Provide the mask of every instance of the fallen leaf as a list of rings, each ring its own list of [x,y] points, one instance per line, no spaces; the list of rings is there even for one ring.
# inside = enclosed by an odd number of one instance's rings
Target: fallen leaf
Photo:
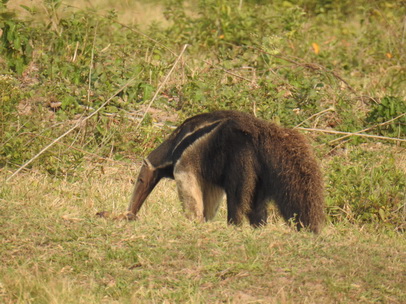
[[[319,54],[320,48],[319,50],[319,45],[316,43],[312,43],[313,50],[316,55]]]

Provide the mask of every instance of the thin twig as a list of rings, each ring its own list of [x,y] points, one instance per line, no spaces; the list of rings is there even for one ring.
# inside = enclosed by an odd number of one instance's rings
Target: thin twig
[[[377,127],[385,125],[390,123],[406,115],[406,113],[404,113],[394,118],[387,121],[370,127],[353,133],[354,134],[358,134],[362,132],[368,131]],[[330,144],[337,141],[341,140],[348,137],[353,136],[351,135],[347,135],[340,137],[336,139],[329,141]]]
[[[103,108],[116,96],[122,91],[126,88],[134,81],[138,78],[139,74],[135,77],[134,77],[128,81],[122,86],[108,99],[97,109],[88,116],[84,118],[81,118],[75,125],[60,136],[57,138],[55,140],[45,147],[32,158],[29,160],[24,164],[10,176],[6,179],[6,182],[10,181],[13,177],[26,167],[56,143],[74,130],[84,122],[86,121],[95,115]]]
[[[294,127],[294,128],[298,128],[299,127],[307,121],[313,118],[314,117],[322,114],[329,111],[334,111],[336,110],[332,107],[331,107],[327,109],[326,109],[312,115]]]
[[[362,134],[355,132],[355,133],[339,131],[330,130],[311,128],[306,128],[300,127],[296,129],[305,131],[320,132],[324,133],[339,134],[344,134],[350,136],[355,136],[364,137],[381,139],[386,140],[390,140],[402,142],[406,142],[406,139],[396,138],[382,136],[366,134]]]
[[[138,129],[145,118],[148,111],[160,92],[162,88],[166,83],[170,76],[174,70],[180,59],[188,46],[188,44],[185,44],[181,52],[177,58],[174,64],[169,72],[166,76],[165,78],[156,91],[153,97],[145,110],[143,115],[138,124],[136,127],[136,129]]]
[[[130,163],[122,161],[115,160],[111,158],[107,158],[99,155],[95,153],[86,151],[86,150],[75,147],[71,144],[66,144],[62,142],[56,142],[56,144],[67,147],[68,149],[72,149],[81,153],[86,154],[93,157],[97,158],[101,160],[107,161],[115,163],[124,164],[128,165]],[[41,135],[30,132],[27,132],[23,134],[26,135],[28,135],[34,137],[39,137],[50,141],[53,139],[46,136]]]
[[[238,78],[252,83],[253,82],[252,80],[240,75],[233,72],[219,65],[215,65],[215,64],[209,62],[209,61],[202,59],[203,62],[211,66],[224,72],[226,72],[225,73]]]
[[[91,86],[92,83],[91,82],[93,65],[94,57],[94,51],[96,40],[96,36],[98,25],[99,24],[97,24],[94,31],[94,35],[92,48],[91,53],[91,58],[89,66],[88,83],[88,89],[87,100],[87,104],[90,105]]]

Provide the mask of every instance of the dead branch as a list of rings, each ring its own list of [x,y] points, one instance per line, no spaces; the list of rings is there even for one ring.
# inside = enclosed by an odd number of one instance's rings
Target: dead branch
[[[354,133],[350,132],[337,131],[331,130],[320,129],[312,128],[306,128],[301,127],[297,128],[297,129],[305,131],[318,132],[334,134],[343,134],[349,136],[355,136],[373,138],[385,140],[391,140],[401,142],[406,142],[406,139],[389,137],[374,135],[367,134],[355,132]]]

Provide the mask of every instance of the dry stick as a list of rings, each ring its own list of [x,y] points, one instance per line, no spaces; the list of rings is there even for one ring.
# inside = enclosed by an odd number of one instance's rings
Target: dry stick
[[[137,126],[136,129],[138,129],[146,116],[146,115],[152,104],[154,102],[162,88],[166,83],[172,73],[179,61],[185,51],[188,46],[188,44],[185,44],[181,52],[177,58],[174,64],[169,72],[166,76],[165,78],[156,91],[153,97],[149,103],[147,107],[144,112],[144,113]]]
[[[122,91],[129,86],[132,82],[138,78],[138,74],[137,76],[133,78],[128,81],[121,87],[107,100],[97,109],[88,116],[84,118],[79,120],[75,125],[60,136],[44,148],[32,158],[23,165],[10,176],[6,179],[6,182],[10,181],[12,178],[26,167],[32,162],[56,143],[64,137],[70,133],[83,123],[95,115],[104,107],[116,96]]]
[[[313,118],[314,117],[322,114],[329,111],[334,111],[336,110],[332,107],[331,107],[327,109],[326,109],[312,115],[294,127],[294,128],[298,128],[299,127],[307,121]]]
[[[110,158],[106,158],[99,155],[95,153],[89,152],[85,150],[72,146],[72,144],[66,144],[62,142],[56,142],[56,144],[64,146],[68,148],[68,149],[72,149],[87,155],[97,158],[101,160],[107,161],[115,163],[128,165],[130,164],[132,164],[127,162],[115,160]],[[40,135],[30,132],[25,132],[24,135],[28,135],[34,137],[39,137],[48,140],[52,140],[52,139],[46,136]]]
[[[215,65],[215,64],[209,62],[209,61],[202,59],[203,62],[207,64],[224,72],[227,74],[231,75],[240,79],[250,82],[252,82],[253,81],[245,77],[235,73],[219,65]]]
[[[358,134],[362,132],[368,131],[377,127],[385,125],[394,121],[406,115],[406,113],[404,113],[394,118],[387,121],[370,127],[356,132],[352,134]],[[351,136],[353,135],[346,135],[341,137],[340,137],[336,139],[329,141],[329,143],[332,143]]]
[[[381,136],[365,134],[361,134],[357,132],[353,133],[349,132],[336,131],[330,130],[321,129],[311,128],[306,128],[300,127],[296,129],[307,131],[310,131],[326,133],[337,134],[344,134],[348,136],[354,136],[365,137],[381,139],[386,140],[390,140],[402,142],[406,142],[406,139],[396,138]]]
[[[98,24],[97,24],[95,28],[93,40],[93,43],[91,53],[91,60],[89,66],[88,83],[88,90],[87,99],[88,105],[90,104],[91,86],[92,71],[94,58],[94,51],[96,40],[96,36]]]

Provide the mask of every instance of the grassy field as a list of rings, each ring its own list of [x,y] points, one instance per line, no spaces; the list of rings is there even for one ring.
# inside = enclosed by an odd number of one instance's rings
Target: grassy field
[[[389,234],[347,224],[328,225],[319,237],[307,232],[297,233],[273,214],[269,225],[265,228],[254,230],[247,225],[237,228],[225,225],[225,206],[213,222],[197,224],[185,219],[172,182],[167,181],[159,185],[147,202],[136,222],[96,218],[95,213],[101,210],[111,210],[114,214],[125,210],[134,174],[127,166],[116,165],[99,170],[83,171],[84,178],[76,181],[56,180],[41,174],[22,174],[1,190],[0,303],[145,303],[149,302],[238,303],[400,303],[406,302],[405,277],[406,242],[403,234]]]
[[[406,295],[406,31],[404,1],[325,0],[276,1],[246,0],[62,1],[20,0],[0,3],[0,303],[406,303]],[[141,210],[137,221],[129,222],[118,219],[126,209],[141,159],[155,147],[187,116],[216,109],[236,109],[290,127],[295,127],[308,136],[320,161],[325,179],[327,225],[320,235],[294,231],[270,206],[269,226],[255,230],[246,224],[239,228],[227,226],[225,203],[213,222],[197,224],[185,218],[172,181],[161,182]],[[96,217],[98,211],[110,211],[109,218]]]

